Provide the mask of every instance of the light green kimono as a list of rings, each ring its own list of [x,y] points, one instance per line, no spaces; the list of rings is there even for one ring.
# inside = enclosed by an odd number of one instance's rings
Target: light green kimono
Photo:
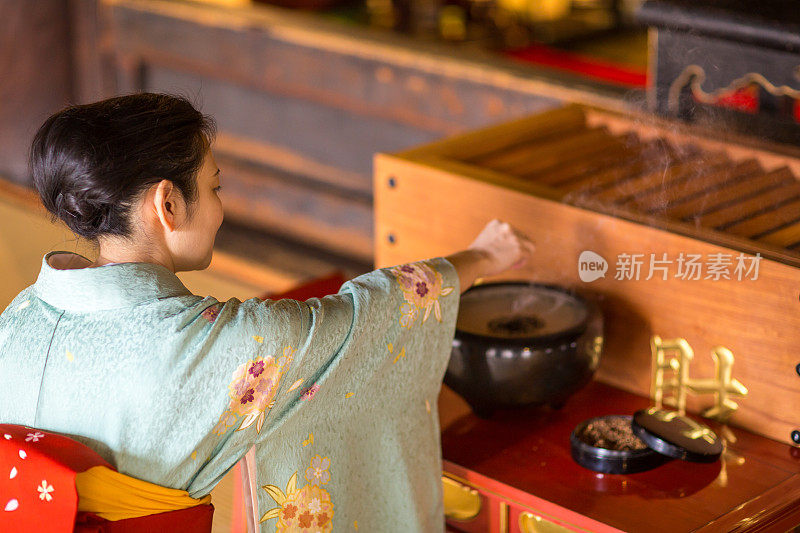
[[[165,486],[187,490],[194,498],[206,495],[251,446],[256,445],[258,500],[262,531],[336,531],[399,532],[443,530],[440,445],[436,401],[451,348],[459,302],[459,281],[454,266],[443,257],[376,270],[347,281],[336,295],[306,300],[218,300],[191,294],[168,268],[150,263],[125,263],[60,271],[47,262],[52,253],[45,254],[37,282],[20,293],[0,316],[0,422],[15,423],[71,435],[95,449],[123,473]]]

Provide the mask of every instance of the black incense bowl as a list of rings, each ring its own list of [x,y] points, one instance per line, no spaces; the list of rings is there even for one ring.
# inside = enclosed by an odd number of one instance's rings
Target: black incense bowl
[[[560,286],[521,281],[487,283],[473,286],[462,294],[451,354],[444,382],[467,401],[478,416],[488,418],[496,409],[546,404],[559,409],[570,396],[590,381],[599,363],[603,341],[603,325],[602,314],[597,306],[571,291]]]

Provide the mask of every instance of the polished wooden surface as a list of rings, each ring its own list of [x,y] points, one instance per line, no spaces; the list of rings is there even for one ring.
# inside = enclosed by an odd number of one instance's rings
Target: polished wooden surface
[[[594,381],[573,396],[560,411],[542,407],[499,412],[491,419],[480,419],[470,412],[465,403],[447,388],[443,388],[439,405],[442,424],[442,447],[446,470],[463,478],[487,494],[507,499],[520,508],[532,509],[568,527],[599,531],[598,523],[608,530],[663,532],[675,533],[705,528],[709,531],[726,531],[740,527],[800,525],[800,450],[741,429],[723,428],[707,420],[699,419],[727,438],[727,449],[720,461],[708,465],[675,460],[650,471],[628,475],[599,474],[582,467],[571,459],[569,437],[575,426],[585,419],[608,414],[630,414],[651,404],[649,399]]]
[[[425,257],[444,255],[466,248],[491,218],[502,218],[530,236],[538,248],[530,265],[504,274],[496,279],[526,279],[570,286],[601,305],[606,323],[604,354],[597,376],[601,381],[641,395],[649,395],[651,370],[650,336],[685,337],[696,352],[690,371],[691,378],[710,378],[716,374],[711,349],[718,344],[729,348],[736,357],[732,375],[749,389],[748,398],[737,399],[739,406],[730,423],[789,444],[792,430],[800,429],[797,410],[800,400],[797,347],[800,343],[800,318],[798,298],[800,268],[777,256],[761,259],[757,279],[707,279],[705,268],[699,280],[675,278],[677,258],[682,254],[699,254],[705,264],[716,253],[734,259],[741,250],[737,243],[715,244],[682,233],[674,226],[652,227],[646,217],[636,221],[567,204],[541,193],[542,186],[496,172],[459,163],[457,167],[421,148],[406,153],[412,160],[400,155],[378,154],[375,159],[376,266],[389,266]],[[578,258],[585,249],[596,252],[609,262],[605,277],[587,284],[578,277]],[[624,254],[642,254],[643,263],[639,279],[616,279],[616,260]],[[664,253],[672,262],[667,280],[658,273],[647,281],[650,254],[659,260]],[[689,409],[697,412],[713,404],[713,396],[689,396]],[[455,143],[442,142],[433,151],[455,150]],[[482,151],[479,135],[470,133],[471,145]],[[504,132],[501,124],[487,140],[487,145]],[[506,125],[524,133],[525,120]]]

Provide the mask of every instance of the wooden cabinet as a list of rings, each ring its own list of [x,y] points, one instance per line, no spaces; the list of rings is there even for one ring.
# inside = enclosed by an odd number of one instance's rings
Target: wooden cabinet
[[[601,175],[589,162],[605,158],[611,147],[586,157],[599,141],[564,147],[565,141],[583,134],[583,125],[570,132],[551,132],[574,118],[573,108],[565,108],[470,132],[396,154],[377,154],[375,167],[376,259],[378,266],[392,265],[424,257],[444,255],[466,248],[491,218],[502,218],[530,236],[538,248],[533,260],[522,269],[503,273],[498,279],[528,279],[572,288],[602,307],[606,326],[603,357],[596,377],[607,384],[644,396],[651,394],[651,336],[686,338],[696,354],[690,368],[691,377],[710,378],[717,372],[711,349],[719,345],[729,348],[736,358],[731,374],[749,389],[730,423],[789,444],[800,427],[797,411],[800,400],[797,347],[800,343],[800,254],[797,250],[666,216],[644,214],[612,202],[602,203],[589,194],[576,196],[543,182],[567,168],[588,165],[587,182]],[[738,277],[731,271],[716,280],[704,269],[698,279],[678,276],[678,258],[692,255],[707,263],[714,258],[758,258],[758,276]],[[774,169],[789,173],[788,194],[800,194],[800,189],[790,168],[797,168],[800,158],[717,142],[709,151],[739,160],[764,157],[765,168],[754,175],[755,179]],[[603,277],[584,282],[579,275],[579,259],[586,250],[599,255],[608,265]],[[752,221],[770,227],[784,224],[770,203],[745,207],[743,226]],[[671,128],[650,126],[636,130],[660,143],[689,143],[688,131],[683,140],[666,137]],[[672,178],[658,160],[642,172],[657,185]],[[714,396],[689,396],[688,407],[697,413],[713,404]],[[672,189],[661,190],[665,197],[690,189],[692,176],[683,176]],[[623,260],[637,255],[641,264],[638,275],[625,276]],[[647,268],[651,261],[666,258],[671,267],[664,274]],[[615,142],[632,130],[604,133]],[[618,189],[627,194],[637,177],[624,181]],[[705,154],[685,168],[704,168]],[[634,129],[639,120],[616,118]],[[690,142],[703,147],[703,139],[695,135]],[[524,166],[538,169],[522,176],[520,169]],[[787,213],[791,219],[800,216],[794,208]],[[558,145],[561,153],[542,148]],[[747,196],[750,205],[760,198]],[[483,163],[494,157],[492,166]]]
[[[388,266],[422,258],[446,255],[466,248],[489,220],[499,217],[530,235],[538,247],[532,262],[523,269],[502,274],[501,279],[527,279],[569,286],[600,303],[606,320],[604,351],[595,381],[568,399],[563,409],[537,408],[498,412],[490,419],[480,419],[445,386],[440,399],[444,472],[481,500],[479,512],[472,517],[454,517],[447,523],[453,531],[505,533],[518,531],[677,532],[700,531],[786,531],[800,524],[800,449],[792,444],[792,432],[800,428],[797,361],[797,290],[800,280],[796,251],[765,245],[756,238],[739,239],[659,217],[637,218],[637,214],[573,201],[558,188],[542,183],[571,165],[581,167],[588,159],[582,155],[598,147],[590,143],[565,144],[566,132],[550,135],[549,151],[533,142],[545,131],[574,118],[572,109],[554,119],[553,112],[479,130],[395,154],[377,154],[375,162],[376,266]],[[583,468],[571,459],[569,436],[578,423],[600,415],[629,415],[650,405],[650,336],[687,337],[696,352],[692,376],[714,377],[715,366],[707,350],[716,343],[730,346],[737,359],[732,373],[750,389],[727,427],[705,422],[726,439],[726,450],[720,461],[705,465],[674,460],[650,471],[629,475],[603,475]],[[759,250],[764,258],[757,282],[615,279],[613,266],[605,277],[588,283],[579,279],[578,260],[584,250],[592,250],[610,259],[622,253],[724,253]],[[732,143],[717,142],[713,148],[737,159],[759,156]],[[771,153],[762,161],[771,169],[782,165],[795,169],[799,158]],[[688,404],[695,413],[713,403],[713,397],[697,396]],[[655,138],[663,134],[649,122],[637,132]],[[605,146],[593,157],[606,158],[613,147]]]

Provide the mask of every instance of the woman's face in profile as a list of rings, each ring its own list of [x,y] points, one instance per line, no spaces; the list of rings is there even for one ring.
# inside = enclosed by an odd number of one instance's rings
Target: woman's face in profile
[[[221,200],[219,196],[220,180],[220,172],[209,147],[197,176],[197,199],[193,207],[192,217],[178,230],[181,232],[180,245],[176,259],[176,271],[199,270],[207,268],[211,261],[215,237],[223,220],[223,210]]]

